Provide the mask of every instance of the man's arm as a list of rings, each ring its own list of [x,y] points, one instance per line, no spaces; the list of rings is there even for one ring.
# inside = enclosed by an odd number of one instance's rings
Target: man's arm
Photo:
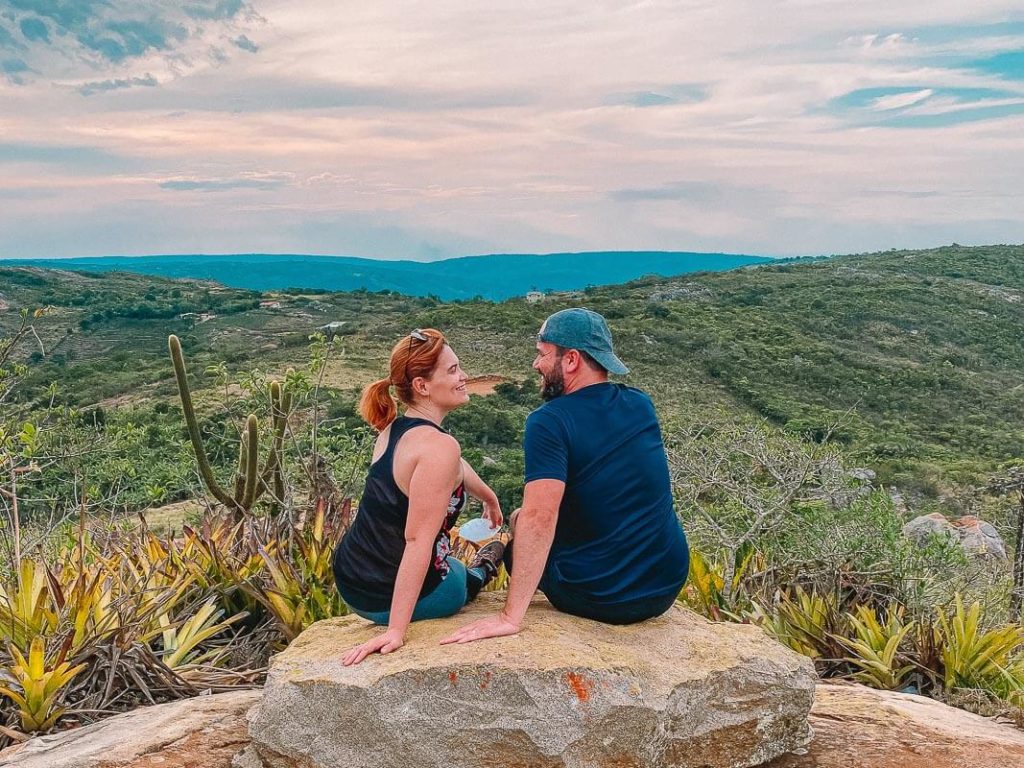
[[[510,635],[518,633],[532,597],[542,577],[555,532],[559,508],[566,485],[561,480],[540,479],[527,483],[524,490],[524,503],[516,521],[514,541],[515,553],[508,594],[505,605],[498,614],[469,624],[442,640],[442,644],[471,642],[475,640]]]

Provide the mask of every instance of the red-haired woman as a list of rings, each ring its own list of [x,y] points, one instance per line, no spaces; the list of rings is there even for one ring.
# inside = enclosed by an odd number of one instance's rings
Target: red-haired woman
[[[338,591],[354,613],[389,628],[385,633],[348,651],[342,660],[345,665],[355,664],[373,652],[387,653],[402,647],[409,622],[452,615],[476,596],[482,587],[496,575],[504,547],[497,541],[482,548],[468,568],[450,554],[449,531],[464,507],[467,493],[483,502],[483,516],[495,527],[502,524],[502,513],[496,495],[461,457],[459,443],[440,426],[448,412],[468,402],[465,374],[456,355],[439,331],[419,328],[395,344],[390,357],[390,375],[366,387],[359,406],[362,417],[380,433],[354,523],[334,551],[333,568]],[[400,417],[391,389],[406,409]]]

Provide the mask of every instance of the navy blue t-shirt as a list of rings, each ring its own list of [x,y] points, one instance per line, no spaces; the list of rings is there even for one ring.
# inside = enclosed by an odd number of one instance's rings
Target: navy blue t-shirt
[[[554,580],[564,589],[592,602],[613,605],[678,593],[687,578],[689,555],[686,538],[674,511],[668,467],[660,430],[652,402],[644,392],[620,384],[599,383],[556,398],[531,413],[526,422],[524,441],[526,483],[541,479],[561,480],[566,484],[554,538],[541,586]]]

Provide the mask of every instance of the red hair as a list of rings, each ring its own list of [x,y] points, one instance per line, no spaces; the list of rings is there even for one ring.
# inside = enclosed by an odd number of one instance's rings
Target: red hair
[[[389,389],[393,386],[398,400],[407,405],[412,405],[414,400],[412,382],[416,377],[430,378],[447,342],[443,334],[435,329],[426,328],[418,330],[396,342],[391,352],[389,366],[389,377],[381,379],[367,386],[363,391],[359,406],[360,414],[364,420],[378,431],[385,429],[397,416],[397,404]]]

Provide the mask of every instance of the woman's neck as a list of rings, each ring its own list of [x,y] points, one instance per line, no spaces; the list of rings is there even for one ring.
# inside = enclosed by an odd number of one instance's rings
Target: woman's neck
[[[425,419],[439,426],[440,426],[448,412],[431,404],[415,403],[406,407],[406,416],[412,416]]]

